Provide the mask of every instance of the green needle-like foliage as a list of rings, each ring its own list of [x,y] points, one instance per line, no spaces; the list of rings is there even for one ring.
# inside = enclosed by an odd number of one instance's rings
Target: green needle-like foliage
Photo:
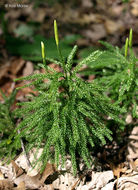
[[[38,65],[45,69],[45,73],[35,74],[29,76],[16,79],[16,81],[23,80],[31,80],[30,84],[25,85],[24,87],[33,85],[38,93],[38,96],[34,96],[31,101],[24,102],[17,104],[22,107],[15,111],[16,116],[22,119],[16,130],[20,130],[20,134],[16,135],[16,139],[25,138],[28,142],[28,151],[33,148],[36,148],[36,155],[38,150],[41,146],[43,149],[42,153],[37,162],[41,163],[41,168],[44,169],[45,165],[49,160],[54,158],[54,162],[58,165],[60,163],[60,159],[64,165],[66,155],[69,154],[71,157],[74,173],[75,175],[77,169],[76,154],[83,158],[83,159],[89,168],[91,163],[90,156],[90,152],[94,146],[98,143],[102,145],[106,144],[106,139],[112,140],[112,131],[106,127],[106,116],[108,116],[117,122],[122,123],[124,122],[119,118],[119,114],[123,112],[118,106],[111,104],[110,99],[102,95],[104,90],[95,83],[88,83],[77,76],[79,69],[88,62],[93,61],[99,56],[99,50],[93,53],[82,61],[73,69],[73,59],[77,50],[77,46],[74,46],[67,59],[66,62],[58,61],[58,62],[63,72],[57,72],[45,64],[40,64]],[[45,78],[48,82],[43,82]],[[44,48],[42,43],[42,46],[42,52]],[[61,51],[59,55],[61,59]],[[53,62],[58,63],[54,59]]]
[[[6,95],[0,90],[1,93],[3,97],[4,101],[4,103],[0,103],[0,156],[1,158],[12,159],[15,155],[16,151],[17,150],[15,149],[20,148],[16,146],[16,140],[15,142],[14,137],[15,123],[14,118],[12,114],[11,107],[13,104],[15,100],[16,90],[11,93],[10,97],[6,97]]]
[[[96,82],[100,85],[105,87],[107,89],[104,93],[106,92],[111,99],[112,99],[118,104],[125,108],[128,112],[132,113],[132,114],[134,118],[138,116],[137,113],[136,106],[137,108],[137,93],[138,79],[137,81],[138,75],[138,69],[137,64],[136,66],[138,60],[135,56],[132,47],[132,30],[131,28],[129,38],[126,39],[126,41],[125,45],[121,50],[117,47],[115,47],[110,44],[106,42],[100,42],[108,49],[103,51],[97,51],[99,52],[99,56],[94,60],[86,62],[86,63],[91,69],[91,73],[95,74],[96,76],[95,82]]]

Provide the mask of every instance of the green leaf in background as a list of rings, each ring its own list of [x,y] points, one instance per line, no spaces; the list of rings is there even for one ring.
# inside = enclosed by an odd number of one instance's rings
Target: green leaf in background
[[[23,36],[27,37],[31,37],[34,33],[35,28],[33,26],[25,25],[27,24],[22,24],[18,26],[14,31],[14,32],[18,37]]]
[[[40,35],[37,35],[33,37],[33,41],[31,42],[29,42],[18,37],[19,38],[16,38],[9,36],[6,37],[6,45],[7,49],[10,54],[15,55],[22,56],[24,59],[34,61],[40,61],[42,60],[41,53],[41,46],[40,48],[41,41],[43,41],[46,47],[46,53],[47,57],[52,58],[58,58],[57,49],[54,38],[50,38],[46,39],[46,38]],[[60,45],[64,48],[62,48],[62,53],[65,58],[66,58],[69,52],[71,51],[72,47],[71,45],[81,36],[78,35],[71,35],[66,37],[60,41]]]

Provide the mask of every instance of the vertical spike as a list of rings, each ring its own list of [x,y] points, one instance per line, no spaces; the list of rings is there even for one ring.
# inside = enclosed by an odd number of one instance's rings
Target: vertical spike
[[[129,34],[129,47],[132,48],[132,32],[133,32],[131,27]]]
[[[128,49],[128,38],[126,38],[125,47],[125,57],[127,57]]]
[[[46,71],[47,69],[46,61],[45,52],[45,46],[43,42],[41,40],[41,51],[44,67],[45,65]]]
[[[59,40],[58,33],[58,29],[56,20],[54,20],[54,31],[55,37],[56,45],[59,46]]]
[[[44,61],[45,57],[45,47],[43,42],[41,40],[41,48],[42,58]]]
[[[62,64],[62,66],[65,72],[65,65],[64,60],[62,56],[61,49],[60,51],[59,43],[58,30],[57,23],[55,19],[54,22],[54,31],[56,44],[59,57],[60,60]]]

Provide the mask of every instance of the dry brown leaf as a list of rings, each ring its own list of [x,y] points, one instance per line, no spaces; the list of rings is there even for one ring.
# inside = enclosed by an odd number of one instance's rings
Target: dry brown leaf
[[[77,9],[73,9],[67,5],[63,4],[65,5],[60,4],[56,3],[58,4],[55,4],[53,11],[56,17],[58,17],[63,21],[61,22],[65,22],[76,23],[78,18],[80,17],[78,16],[80,16],[78,11],[75,10]]]
[[[138,0],[136,0],[130,5],[132,6],[131,13],[135,16],[137,17],[138,15]]]
[[[39,179],[40,178],[40,174],[37,175],[32,177],[25,174],[22,175],[17,178],[15,180],[14,178],[14,182],[17,186],[18,185],[22,182],[26,183],[25,184],[25,187],[31,189],[38,189],[41,185],[42,187],[42,184]]]
[[[125,121],[126,121],[127,125],[128,124],[132,123],[132,115],[130,114],[128,114]]]
[[[0,190],[12,190],[12,189],[14,185],[11,181],[4,179],[5,180],[0,180]]]
[[[13,178],[14,183],[18,186],[21,182],[25,182],[26,173],[25,175],[25,173],[20,176],[14,179]]]
[[[78,177],[76,178],[70,173],[67,172],[63,175],[59,175],[59,176],[54,182],[53,180],[53,184],[52,182],[54,188],[56,189],[65,190],[71,189],[71,187],[75,184],[78,179]]]
[[[123,8],[125,7],[118,5],[113,5],[115,6],[111,6],[108,11],[110,15],[116,17],[120,16],[123,11]]]
[[[138,167],[138,160],[137,158],[134,162],[135,166]]]
[[[101,23],[105,20],[105,16],[102,15],[102,17],[100,14],[96,14],[90,13],[89,14],[85,14],[81,15],[81,19],[79,16],[74,22],[82,25],[93,23]]]
[[[7,20],[11,19],[15,19],[19,18],[20,14],[21,16],[21,12],[18,8],[16,11],[14,9],[10,9],[5,16],[6,21]]]
[[[128,155],[127,156],[128,160],[130,160],[137,159],[138,157],[138,126],[134,127],[128,139],[129,140],[128,147]]]
[[[26,171],[24,172],[28,171],[28,167],[29,167],[27,163],[26,158],[24,154],[25,153],[21,153],[17,158],[15,161],[17,164],[18,162],[18,166],[22,168],[24,170]]]
[[[94,172],[94,170],[91,175],[91,181],[87,182],[84,181],[82,185],[81,186],[81,181],[80,183],[79,187],[78,187],[75,189],[82,190],[102,190],[103,188],[104,187],[111,181],[114,179],[113,173],[110,169],[109,171],[98,172]],[[106,187],[106,190],[113,190],[109,188],[107,189]],[[85,183],[86,185],[83,184]]]
[[[138,159],[134,160],[136,161],[131,160],[130,163],[131,167],[134,171],[138,172]]]
[[[104,27],[103,24],[93,24],[93,25],[92,29],[86,30],[83,31],[83,35],[88,38],[92,40],[93,41],[97,41],[102,38],[106,36],[106,32]]]
[[[4,178],[3,174],[0,170],[0,180],[3,180]]]
[[[14,178],[14,183],[18,185],[22,182],[26,183],[25,184],[25,187],[31,189],[37,189],[44,185],[44,183],[47,178],[47,177],[55,172],[55,166],[53,164],[49,164],[49,162],[46,166],[46,167],[42,175],[40,175],[39,171],[38,174],[34,176],[30,176],[26,174],[24,174],[20,176],[15,179]]]
[[[14,172],[16,176],[17,177],[18,177],[25,172],[22,170],[24,169],[20,168],[13,160],[11,161],[14,171]]]
[[[133,175],[135,176],[123,177],[119,178],[117,182],[117,190],[137,190],[138,188],[138,175]]]
[[[34,169],[30,167],[27,172],[27,175],[32,177],[37,175],[38,173],[38,169],[37,171],[34,167]]]
[[[92,5],[92,1],[90,0],[84,0],[86,1],[82,0],[81,0],[82,6],[85,8],[90,8],[94,5]]]
[[[19,188],[20,186],[22,183],[23,182],[25,183],[23,184],[25,185],[20,187],[24,187],[25,186],[27,189],[34,189],[49,190],[54,190],[52,184],[48,185],[45,185],[43,181],[45,181],[46,178],[51,174],[53,173],[46,174],[48,175],[44,177],[40,180],[40,176],[41,176],[39,172],[37,175],[32,177],[25,174],[22,175],[15,179],[14,182],[17,186],[18,185]],[[17,189],[19,190],[21,189]]]
[[[112,163],[110,163],[110,166],[112,170],[115,177],[117,177],[117,180],[121,175],[121,174],[126,172],[128,170],[126,169],[128,168],[124,167],[124,163],[122,163],[116,166]]]
[[[108,19],[106,19],[105,24],[105,28],[108,34],[114,34],[115,32],[122,31],[124,27],[123,24],[123,22],[121,20],[117,21],[118,22]]]
[[[95,76],[96,75],[89,75],[88,82],[92,82],[94,80]]]
[[[52,174],[56,171],[56,169],[55,165],[49,163],[48,162],[44,171],[40,180],[43,184],[44,183],[48,176]]]
[[[3,77],[7,77],[11,79],[12,79],[17,77],[15,76],[20,70],[23,66],[25,62],[22,58],[20,58],[12,57],[10,60],[1,67],[0,68],[0,81]]]
[[[38,189],[42,190],[55,190],[52,184],[46,185],[44,184],[43,186]]]
[[[0,79],[1,81],[2,77],[4,77],[8,71],[9,67],[9,62],[5,64],[1,67],[0,68]]]
[[[81,24],[90,24],[91,22],[95,22],[96,20],[96,15],[91,13],[89,14],[84,14],[80,20],[77,21]]]
[[[15,184],[11,183],[13,182],[8,179],[5,179],[3,174],[0,170],[0,190],[12,190],[12,189],[14,185]],[[5,169],[3,166],[2,168],[5,170]],[[7,168],[6,167],[6,169],[7,169]],[[5,174],[5,173],[4,172],[4,174]]]
[[[0,87],[2,91],[3,91],[6,96],[9,96],[13,91],[15,87],[15,83],[11,81],[8,82],[7,82],[2,86]],[[3,98],[0,92],[0,100],[3,100]]]
[[[18,186],[15,188],[13,189],[16,190],[25,190],[26,188],[25,189],[25,184],[22,180],[22,182],[20,182]]]
[[[27,61],[25,65],[25,68],[23,70],[23,76],[27,76],[32,74],[34,69],[33,67],[33,63],[29,61]]]
[[[50,67],[56,71],[59,72],[63,71],[62,70],[60,66],[56,64],[52,63],[50,63],[49,66]]]
[[[40,173],[36,174],[38,175],[32,177],[27,175],[26,174],[25,180],[25,184],[27,188],[29,188],[33,189],[34,187],[34,189],[38,188],[44,184],[39,180],[40,178]]]
[[[29,20],[34,20],[34,21],[42,23],[43,22],[45,17],[47,13],[46,9],[44,8],[39,8],[38,6],[37,11],[33,11],[31,12]]]
[[[21,58],[12,58],[10,65],[11,65],[9,69],[10,72],[14,75],[16,75],[18,73],[25,63],[25,62],[26,61]]]

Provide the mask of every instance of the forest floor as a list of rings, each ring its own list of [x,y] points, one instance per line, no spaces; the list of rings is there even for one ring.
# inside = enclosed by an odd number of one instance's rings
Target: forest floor
[[[138,54],[138,0],[133,0],[123,4],[121,0],[108,0],[104,1],[98,0],[93,1],[87,0],[79,0],[78,2],[70,1],[66,3],[56,3],[50,4],[43,2],[42,4],[37,2],[33,3],[26,0],[22,3],[27,6],[23,8],[13,8],[10,2],[6,0],[0,4],[0,8],[5,11],[4,18],[7,22],[7,30],[10,36],[17,38],[23,37],[23,39],[32,41],[31,36],[38,34],[48,38],[53,36],[53,21],[55,18],[58,22],[59,28],[59,34],[61,39],[68,35],[79,35],[82,37],[76,38],[75,43],[80,47],[80,53],[78,57],[91,49],[100,47],[98,40],[104,40],[120,47],[124,44],[130,28],[133,28],[133,45],[135,53]],[[22,151],[9,165],[4,163],[4,166],[0,160],[0,189],[15,189],[22,190],[26,189],[61,190],[114,190],[134,190],[138,189],[138,127],[136,124],[133,129],[127,133],[127,128],[122,135],[123,140],[121,144],[118,146],[115,141],[105,146],[104,149],[100,150],[93,154],[94,164],[90,170],[86,169],[81,159],[79,160],[81,169],[75,178],[72,173],[70,157],[67,158],[66,164],[64,170],[60,165],[58,169],[52,164],[48,163],[45,170],[42,174],[37,170],[30,167],[27,160],[32,160],[32,152],[29,153],[28,158]],[[33,61],[24,59],[21,52],[18,54],[9,52],[4,37],[7,31],[3,31],[1,23],[0,28],[0,87],[7,96],[18,86],[23,85],[23,82],[16,84],[13,79],[31,74],[37,72],[37,68]],[[16,98],[16,102],[25,100],[27,95],[33,90],[29,87],[18,91]],[[133,124],[133,120],[131,114],[128,114],[126,122],[129,125]],[[55,64],[50,64],[54,69],[58,69]],[[94,76],[89,76],[88,80],[92,80]],[[0,93],[0,101],[3,102],[3,99]],[[13,109],[17,106],[14,105],[12,109]]]

